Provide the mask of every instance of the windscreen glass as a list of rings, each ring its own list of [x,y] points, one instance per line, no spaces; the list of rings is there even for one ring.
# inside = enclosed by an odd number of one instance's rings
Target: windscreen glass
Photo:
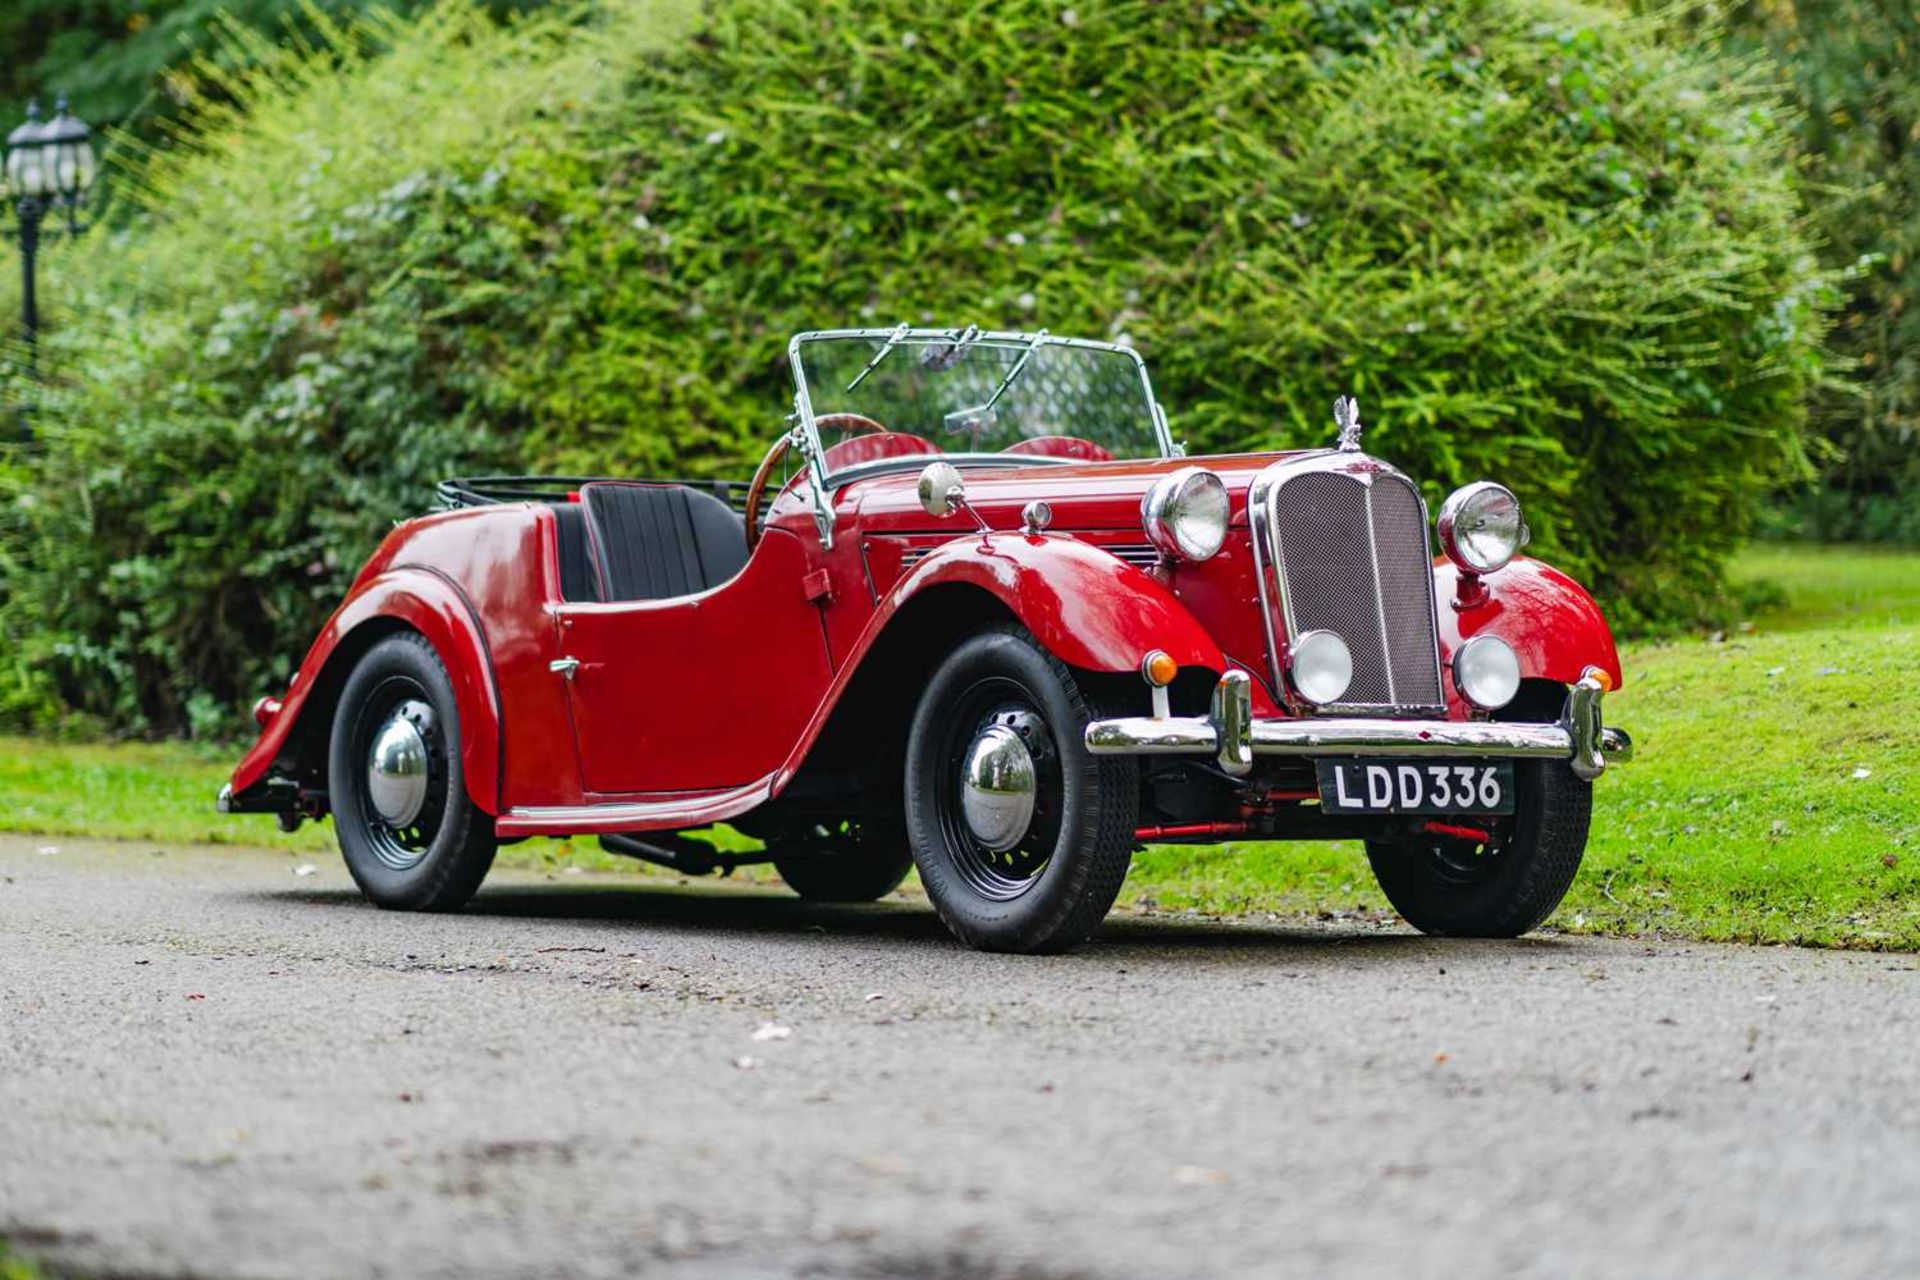
[[[1081,460],[1152,458],[1162,456],[1149,387],[1139,362],[1128,351],[1017,338],[968,339],[952,334],[874,336],[834,336],[803,340],[799,345],[801,368],[815,418],[848,411],[876,421],[891,431],[913,434],[948,454],[1013,454]]]

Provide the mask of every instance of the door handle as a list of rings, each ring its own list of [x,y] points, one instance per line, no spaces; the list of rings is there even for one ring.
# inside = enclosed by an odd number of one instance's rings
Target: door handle
[[[562,675],[564,679],[571,682],[582,664],[577,658],[566,656],[550,662],[549,667],[550,672]]]

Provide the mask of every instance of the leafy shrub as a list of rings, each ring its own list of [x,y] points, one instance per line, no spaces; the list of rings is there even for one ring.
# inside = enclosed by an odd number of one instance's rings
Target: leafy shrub
[[[212,728],[233,705],[281,679],[388,519],[421,509],[434,475],[481,464],[674,473],[742,472],[776,431],[789,396],[783,345],[792,329],[907,319],[1123,336],[1147,353],[1178,433],[1199,450],[1325,443],[1333,394],[1360,395],[1372,447],[1441,492],[1482,474],[1505,478],[1531,504],[1539,549],[1594,582],[1629,626],[1688,619],[1715,597],[1719,562],[1770,485],[1802,468],[1800,396],[1816,370],[1825,286],[1800,238],[1782,128],[1745,72],[1656,42],[1656,27],[1554,0],[1167,5],[1019,0],[940,15],[907,0],[751,0],[704,10],[608,2],[584,28],[555,15],[501,31],[461,6],[443,6],[416,26],[333,34],[334,45],[391,45],[381,57],[267,58],[198,124],[198,146],[154,158],[141,176],[151,214],[109,252],[63,258],[64,317],[48,351],[60,374],[33,406],[48,447],[9,488],[0,543],[0,638],[27,652],[36,683],[13,698],[16,717],[53,701],[134,729]]]
[[[376,8],[405,13],[420,9],[427,0],[88,0],[9,0],[0,13],[0,132],[12,127],[29,99],[68,95],[81,115],[97,126],[111,124],[147,130],[198,95],[196,56],[216,57],[229,69],[246,63],[228,56],[242,50],[217,39],[220,22],[269,34],[311,32],[318,21],[337,20]],[[496,13],[538,4],[543,0],[492,0]]]
[[[1813,423],[1823,443],[1821,482],[1792,505],[1800,530],[1820,537],[1920,542],[1920,147],[1920,12],[1910,0],[1758,0],[1734,8],[1732,39],[1769,50],[1788,74],[1787,95],[1798,109],[1799,131],[1809,164],[1808,197],[1826,261],[1846,274],[1846,306],[1831,335],[1844,375],[1812,400]]]

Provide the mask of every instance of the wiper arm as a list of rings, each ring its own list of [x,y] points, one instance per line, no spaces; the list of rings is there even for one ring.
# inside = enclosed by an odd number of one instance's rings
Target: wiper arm
[[[894,330],[881,349],[852,380],[844,390],[849,392],[857,388],[908,334],[910,330],[909,324],[903,321]]]
[[[1036,351],[1048,341],[1049,334],[1046,329],[1039,330],[986,402],[975,411],[982,415],[991,410],[1002,396],[1021,375]]]

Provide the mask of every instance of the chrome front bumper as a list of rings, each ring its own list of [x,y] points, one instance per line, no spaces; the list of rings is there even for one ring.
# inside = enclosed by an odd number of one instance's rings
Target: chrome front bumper
[[[1093,721],[1087,727],[1084,740],[1089,753],[1103,755],[1211,754],[1229,774],[1244,775],[1258,755],[1299,756],[1359,755],[1472,757],[1479,756],[1566,759],[1577,776],[1590,780],[1599,776],[1609,763],[1630,761],[1634,743],[1625,731],[1603,725],[1601,717],[1602,684],[1590,675],[1572,686],[1561,719],[1555,723],[1376,719],[1367,717],[1255,719],[1252,714],[1250,677],[1244,671],[1228,670],[1217,684],[1207,717],[1125,717]]]

